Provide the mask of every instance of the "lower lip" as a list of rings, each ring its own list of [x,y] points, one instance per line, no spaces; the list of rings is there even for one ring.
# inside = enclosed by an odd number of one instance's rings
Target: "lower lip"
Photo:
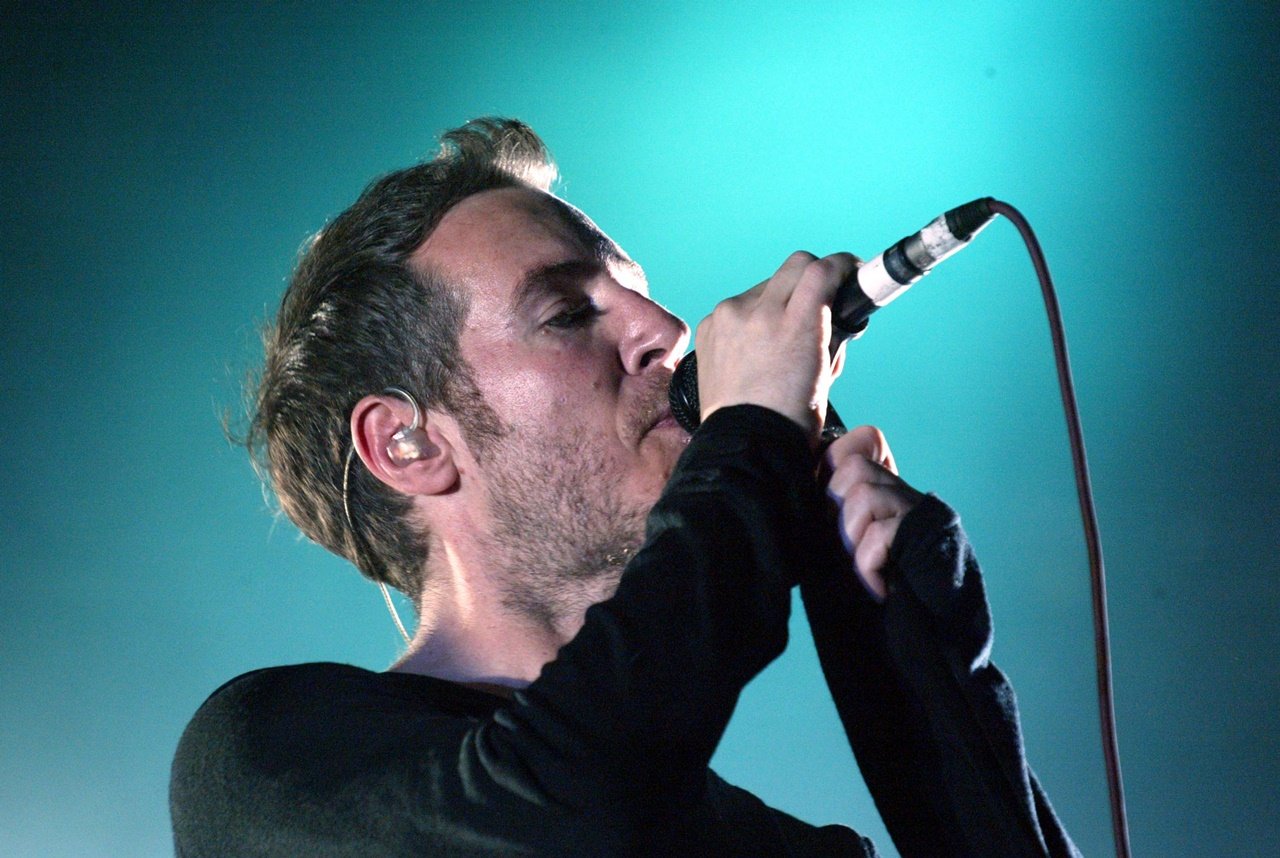
[[[653,426],[653,430],[673,429],[681,431],[684,431],[678,422],[674,417],[668,416],[659,421]]]

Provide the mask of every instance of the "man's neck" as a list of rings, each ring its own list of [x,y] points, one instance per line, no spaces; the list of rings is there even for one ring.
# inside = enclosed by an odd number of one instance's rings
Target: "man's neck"
[[[400,672],[417,673],[489,690],[496,688],[517,689],[527,686],[540,674],[544,665],[553,659],[564,641],[540,629],[509,621],[501,623],[460,626],[438,622],[418,630],[406,652],[389,670]]]
[[[506,604],[500,584],[493,575],[466,560],[465,552],[441,543],[433,553],[437,560],[426,579],[430,583],[419,604],[419,626],[406,652],[389,670],[422,674],[477,687],[516,689],[529,685],[581,627],[584,608],[571,619],[552,621],[522,615]]]

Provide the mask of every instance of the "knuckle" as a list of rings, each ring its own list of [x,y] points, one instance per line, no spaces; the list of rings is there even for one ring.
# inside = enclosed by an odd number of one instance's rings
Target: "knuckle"
[[[848,434],[856,437],[856,450],[863,456],[869,460],[876,461],[883,457],[883,453],[885,449],[885,441],[883,433],[876,427],[871,425],[862,425],[853,430]]]
[[[814,292],[822,290],[837,276],[837,272],[832,262],[827,259],[814,259],[806,264],[796,287],[796,291],[803,291]]]
[[[879,550],[885,559],[887,559],[888,551],[891,544],[896,533],[898,520],[895,518],[881,520],[876,522],[875,537],[875,542]]]
[[[864,481],[856,481],[845,492],[845,497],[856,505],[866,505],[871,499],[875,492],[875,488],[871,484]]]
[[[860,438],[875,438],[880,431],[875,425],[865,424],[857,427],[848,433],[856,435]]]
[[[703,323],[711,322],[712,325],[725,322],[735,317],[740,311],[742,300],[742,296],[734,296],[724,299],[717,303]]]
[[[846,455],[854,441],[853,431],[849,431],[835,439],[829,447],[829,451],[840,451],[840,453]]]
[[[825,257],[813,259],[806,267],[806,273],[811,273],[818,276],[825,276],[835,272],[836,266],[833,260],[829,257]]]

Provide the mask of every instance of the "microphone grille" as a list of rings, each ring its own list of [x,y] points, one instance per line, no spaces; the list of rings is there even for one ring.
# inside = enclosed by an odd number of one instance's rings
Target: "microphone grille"
[[[697,377],[696,352],[691,352],[680,361],[675,370],[669,388],[669,400],[673,416],[685,430],[691,433],[695,431],[701,422]]]

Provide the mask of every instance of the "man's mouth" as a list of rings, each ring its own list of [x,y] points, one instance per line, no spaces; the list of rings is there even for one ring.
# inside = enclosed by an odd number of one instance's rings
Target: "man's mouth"
[[[689,436],[687,432],[674,417],[669,405],[665,405],[657,411],[644,432],[644,437],[656,432],[665,434],[670,433],[678,434],[687,440]]]
[[[679,427],[678,423],[673,416],[669,407],[666,407],[659,412],[648,428],[650,432],[656,429]]]
[[[670,374],[653,380],[649,400],[637,414],[633,423],[636,439],[641,439],[656,431],[677,431],[684,434],[683,429],[673,415],[667,392],[669,387]]]

